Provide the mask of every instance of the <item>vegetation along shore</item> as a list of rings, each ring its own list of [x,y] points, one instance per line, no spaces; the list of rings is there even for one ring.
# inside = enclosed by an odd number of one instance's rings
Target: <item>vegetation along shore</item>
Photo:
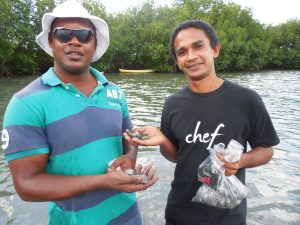
[[[109,23],[111,42],[109,48],[104,57],[93,66],[106,73],[113,72],[118,72],[120,68],[140,69],[149,68],[159,72],[177,72],[178,69],[170,57],[168,51],[169,38],[171,30],[178,23],[188,19],[200,19],[209,22],[216,30],[223,49],[216,63],[219,71],[231,71],[273,69],[300,69],[300,19],[296,18],[275,26],[263,24],[252,18],[252,10],[233,3],[226,3],[222,0],[194,0],[174,1],[173,7],[163,6],[157,6],[150,0],[137,7],[133,7],[124,12],[113,14],[107,13],[104,6],[95,0],[82,0],[85,7],[93,14],[105,19]],[[35,38],[41,29],[41,18],[44,13],[51,10],[61,1],[49,0],[2,0],[0,6],[1,14],[0,19],[1,32],[0,39],[0,76],[34,74],[40,73],[53,64],[52,59],[37,46]]]

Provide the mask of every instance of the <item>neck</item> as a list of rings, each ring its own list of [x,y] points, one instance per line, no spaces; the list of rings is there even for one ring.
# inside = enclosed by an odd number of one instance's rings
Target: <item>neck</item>
[[[66,84],[69,83],[79,90],[87,96],[89,96],[98,84],[97,79],[89,72],[89,68],[79,73],[74,73],[63,70],[58,69],[60,68],[54,67],[54,70],[56,74],[62,82]]]
[[[223,84],[224,80],[216,76],[209,76],[205,78],[200,80],[195,81],[193,80],[188,80],[188,84],[190,88],[193,92],[200,93],[208,93],[213,91],[217,89]]]
[[[76,73],[75,73],[72,71],[68,71],[60,68],[56,66],[54,66],[54,70],[56,74],[62,82],[67,83],[75,84],[76,83],[81,83],[87,80],[89,80],[90,76],[91,78],[92,76],[89,71],[89,68],[87,68],[84,70],[80,71],[76,71]]]

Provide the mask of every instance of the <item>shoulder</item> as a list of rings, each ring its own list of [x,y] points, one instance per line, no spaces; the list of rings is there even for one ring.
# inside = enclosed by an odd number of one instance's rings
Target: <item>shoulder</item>
[[[178,90],[173,94],[167,97],[165,101],[165,104],[170,104],[174,103],[179,100],[183,98],[186,98],[189,94],[188,87],[186,86],[182,88],[183,89]]]
[[[29,114],[33,111],[39,111],[38,109],[39,103],[41,103],[45,101],[41,94],[42,93],[47,90],[51,88],[50,86],[44,84],[42,79],[40,76],[22,89],[14,94],[11,99],[8,105],[7,104],[6,113],[10,111],[9,115],[12,115],[16,117],[29,113]]]
[[[253,89],[250,88],[233,82],[227,80],[224,82],[228,83],[228,87],[227,92],[233,95],[233,97],[234,97],[246,100],[257,100],[261,99],[261,97],[258,93],[258,92]]]
[[[19,124],[28,123],[28,119],[32,121],[33,120],[37,121],[43,117],[44,111],[44,106],[48,104],[49,106],[49,100],[52,97],[50,92],[47,91],[51,89],[51,86],[44,84],[42,77],[38,77],[38,78],[34,80],[26,86],[19,91],[14,94],[11,99],[6,108],[4,119],[6,126],[9,124]]]
[[[39,93],[47,90],[51,88],[50,86],[44,84],[44,83],[41,77],[40,77],[36,79],[22,89],[16,93],[15,94],[16,97],[20,99],[27,97],[31,95]]]
[[[251,115],[261,111],[266,111],[265,106],[265,105],[262,98],[257,91],[254,90],[248,87],[243,86],[239,84],[227,81],[229,84],[227,90],[224,95],[222,101],[231,106],[231,108],[237,107],[241,110],[242,109],[246,112],[251,114]]]
[[[9,105],[10,106],[16,107],[20,109],[24,109],[26,108],[30,111],[35,111],[35,113],[42,112],[45,105],[49,105],[51,100],[53,97],[52,86],[44,83],[42,77],[38,77],[38,78],[34,80],[22,89],[16,93],[15,93],[10,102]]]

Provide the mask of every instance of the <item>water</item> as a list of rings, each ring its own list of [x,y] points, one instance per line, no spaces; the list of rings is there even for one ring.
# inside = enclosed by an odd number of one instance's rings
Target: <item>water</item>
[[[247,170],[247,186],[249,190],[248,205],[248,216],[247,221],[248,225],[300,225],[300,78],[300,71],[265,71],[267,72],[243,73],[232,73],[220,74],[220,76],[256,90],[262,97],[272,118],[275,127],[281,140],[279,145],[275,147],[275,154],[273,160],[268,164],[260,167]],[[135,126],[159,126],[161,112],[165,98],[187,84],[184,76],[180,74],[128,75],[111,74],[107,75],[108,79],[122,87],[126,94],[132,119]],[[175,164],[168,161],[161,156],[157,147],[145,147],[140,149],[138,156],[141,163],[152,162],[158,170],[159,181],[149,189],[138,193],[138,198],[141,208],[144,225],[164,225],[164,209],[172,178]],[[0,225],[47,225],[47,203],[32,203],[24,202],[16,195],[4,156],[0,149]],[[0,78],[0,125],[2,128],[2,119],[5,108],[12,94],[36,77],[16,77]]]

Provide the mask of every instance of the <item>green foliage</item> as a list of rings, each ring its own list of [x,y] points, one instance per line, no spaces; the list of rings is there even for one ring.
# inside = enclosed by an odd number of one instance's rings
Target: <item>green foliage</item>
[[[55,1],[53,0],[37,0],[35,4],[34,13],[32,17],[32,22],[34,25],[34,37],[32,40],[33,44],[33,48],[31,50],[30,49],[31,55],[35,55],[35,61],[37,66],[33,72],[32,70],[32,73],[41,72],[45,72],[49,67],[53,66],[53,58],[43,51],[38,45],[35,41],[35,37],[42,31],[42,18],[45,13],[50,12],[55,8]]]
[[[110,31],[110,45],[108,50],[102,58],[92,65],[104,72],[116,72],[119,68],[138,69],[151,68],[157,71],[170,72],[177,70],[176,64],[172,61],[168,50],[170,34],[177,24],[189,19],[200,19],[209,22],[215,29],[222,47],[220,55],[216,62],[218,71],[254,70],[267,68],[300,69],[300,21],[296,19],[277,26],[266,26],[253,19],[251,10],[232,3],[226,3],[222,0],[175,0],[172,7],[157,7],[153,0],[149,0],[137,7],[133,7],[124,12],[113,15],[106,12],[105,7],[96,0],[80,0],[91,14],[101,17],[108,23]],[[53,58],[47,55],[35,42],[35,37],[42,31],[41,22],[43,14],[51,11],[58,4],[66,0],[2,0],[0,7],[1,12],[0,19],[0,75],[19,74],[30,74],[44,71],[53,65]]]
[[[268,62],[268,66],[273,68],[300,69],[300,21],[295,19],[296,20],[291,20],[274,28],[271,27],[267,30],[271,40],[272,44],[268,55],[271,56]]]
[[[35,66],[33,61],[33,57],[26,52],[26,49],[30,48],[32,43],[32,38],[34,38],[32,30],[31,18],[32,12],[32,5],[30,1],[24,0],[17,0],[13,2],[9,1],[5,1],[0,4],[0,9],[1,13],[0,20],[0,28],[3,33],[0,39],[0,46],[1,50],[0,55],[0,62],[1,66],[0,73],[2,75],[7,75],[18,71],[22,71],[27,72],[27,70]]]

